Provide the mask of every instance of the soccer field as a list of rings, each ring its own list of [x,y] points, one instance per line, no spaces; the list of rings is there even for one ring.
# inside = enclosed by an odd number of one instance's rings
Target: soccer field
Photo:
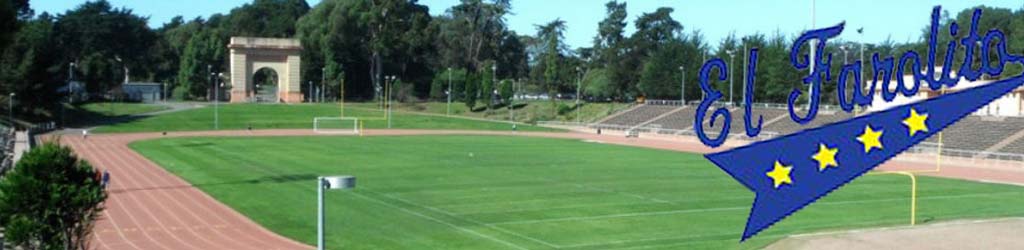
[[[739,249],[760,248],[788,234],[908,224],[909,218],[909,180],[903,176],[864,176],[743,244],[738,242],[754,195],[697,154],[637,148],[564,139],[493,136],[384,136],[372,137],[175,138],[133,142],[133,149],[276,233],[310,244],[316,243],[316,176],[350,174],[359,177],[356,190],[327,193],[328,217],[327,245],[333,249]],[[942,220],[1024,215],[1024,187],[919,177],[918,192],[918,222],[922,224]]]
[[[313,128],[314,117],[339,117],[342,109],[336,104],[293,104],[285,105],[263,104],[222,104],[216,108],[210,106],[151,116],[135,118],[96,128],[93,132],[102,133],[214,130],[215,110],[219,123],[219,129],[226,130],[254,129]],[[395,112],[392,115],[392,128],[481,130],[511,130],[511,125],[503,122],[474,120],[452,117],[434,116]],[[358,117],[366,128],[386,128],[385,112],[376,109],[358,108],[345,108],[345,117]],[[518,129],[524,131],[557,131],[559,130],[529,125],[519,125]]]

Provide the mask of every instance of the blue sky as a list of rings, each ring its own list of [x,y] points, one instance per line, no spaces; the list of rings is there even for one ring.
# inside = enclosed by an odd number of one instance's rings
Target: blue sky
[[[758,32],[768,34],[778,31],[791,35],[811,27],[812,0],[706,0],[684,1],[626,0],[629,17],[629,34],[633,31],[633,20],[643,13],[665,6],[674,8],[673,17],[683,25],[686,33],[698,28],[713,45],[734,31],[738,35]],[[836,1],[819,0],[814,4],[816,28],[847,21],[847,29],[840,39],[876,43],[890,37],[898,43],[919,39],[922,30],[928,23],[931,7],[938,5],[954,14],[965,8],[983,4],[990,6],[1018,9],[1024,5],[1020,0],[988,0],[984,1],[946,0],[921,1],[917,0],[858,0]],[[567,42],[571,47],[591,46],[593,38],[596,34],[597,24],[605,15],[604,0],[512,0],[514,14],[506,18],[511,29],[522,34],[536,34],[534,25],[546,23],[559,17],[568,23]],[[225,13],[249,0],[108,0],[116,7],[125,7],[133,10],[137,14],[150,17],[150,27],[158,27],[180,14],[188,19],[199,16],[206,17],[214,13]],[[30,3],[37,13],[43,12],[60,13],[81,4],[85,0],[35,0]],[[419,2],[430,7],[431,14],[441,14],[460,0],[422,0]],[[853,30],[862,26],[865,30],[863,38]],[[321,0],[307,0],[312,7]]]

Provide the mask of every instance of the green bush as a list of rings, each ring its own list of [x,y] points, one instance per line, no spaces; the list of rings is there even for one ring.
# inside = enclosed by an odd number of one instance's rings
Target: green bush
[[[94,222],[102,209],[101,205],[107,196],[96,177],[96,173],[89,163],[78,159],[69,148],[52,141],[46,142],[24,154],[13,170],[7,176],[0,180],[0,225],[6,228],[6,241],[24,249],[85,249]]]

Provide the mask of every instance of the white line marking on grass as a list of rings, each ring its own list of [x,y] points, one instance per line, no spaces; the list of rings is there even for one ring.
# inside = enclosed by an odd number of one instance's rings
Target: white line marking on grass
[[[471,234],[503,244],[512,247],[516,249],[524,250],[528,250],[528,249],[510,242],[495,238],[478,232],[474,230],[453,224],[444,221],[421,213],[404,208],[399,207],[375,198],[370,197],[360,194],[356,192],[351,193],[358,197],[378,203],[388,207],[402,211],[406,213],[410,214],[454,228]]]
[[[464,215],[492,214],[501,214],[521,212],[537,212],[554,210],[567,209],[589,208],[604,207],[620,206],[631,205],[639,205],[660,204],[655,202],[616,202],[614,203],[603,203],[583,204],[579,204],[568,206],[561,206],[547,207],[538,209],[534,208],[528,209],[518,209],[495,211],[480,211],[465,213],[458,213],[457,215],[463,216]]]
[[[538,239],[525,235],[520,234],[512,231],[501,228],[497,226],[484,223],[475,220],[467,217],[461,217],[447,211],[436,208],[429,206],[423,205],[407,200],[390,195],[386,194],[381,194],[392,199],[398,200],[415,206],[433,211],[462,219],[470,222],[476,224],[480,225],[502,232],[510,234],[514,236],[518,237],[532,241],[554,248],[561,248],[560,246]]]
[[[597,219],[619,218],[626,217],[635,217],[659,215],[694,213],[713,212],[735,210],[746,210],[751,208],[748,206],[743,206],[739,207],[727,207],[715,208],[693,209],[672,210],[666,211],[616,214],[593,216],[568,217],[560,218],[513,221],[492,223],[490,225],[507,225],[528,224],[552,222],[573,221],[583,221]],[[955,195],[939,196],[919,197],[918,200],[932,200],[971,197],[988,196],[992,196],[1008,194],[1020,194],[1020,192],[1001,192],[999,193],[975,194]],[[815,204],[830,205],[859,204],[868,203],[907,200],[909,197],[903,198],[872,199],[862,200],[843,201],[829,202],[818,202]]]

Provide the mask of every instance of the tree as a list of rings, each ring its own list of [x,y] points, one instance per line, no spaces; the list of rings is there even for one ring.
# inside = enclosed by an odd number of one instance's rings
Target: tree
[[[558,72],[561,59],[566,48],[563,42],[564,38],[564,33],[566,29],[566,22],[560,19],[557,19],[543,25],[536,25],[537,31],[537,36],[541,44],[543,53],[540,56],[543,67],[543,84],[548,91],[549,95],[553,96],[559,86]]]
[[[452,7],[446,13],[447,17],[439,19],[440,34],[437,45],[440,51],[442,65],[465,67],[471,70],[480,70],[485,60],[496,59],[499,49],[505,40],[516,35],[507,31],[505,24],[505,15],[509,13],[511,5],[509,0],[495,0],[491,1],[477,0],[461,0],[460,4]]]
[[[178,87],[175,92],[177,97],[191,99],[206,98],[211,86],[210,85],[211,77],[210,73],[223,72],[222,67],[224,64],[225,44],[212,29],[205,29],[191,37],[183,53],[180,64],[177,78],[178,82]]]
[[[0,222],[6,229],[6,240],[24,249],[88,249],[88,236],[107,196],[96,177],[96,173],[89,163],[76,157],[70,148],[58,144],[54,141],[48,141],[26,153],[11,172],[0,181]]]
[[[30,20],[23,24],[21,29],[14,37],[10,46],[3,50],[0,59],[0,84],[7,93],[16,93],[19,103],[18,107],[33,115],[36,111],[55,110],[59,103],[54,101],[52,93],[56,93],[58,88],[64,86],[66,75],[66,64],[61,63],[63,55],[58,51],[54,49],[55,45],[53,34],[54,21],[52,17],[44,13],[34,20]]]
[[[296,33],[296,21],[310,10],[309,5],[303,0],[256,0],[251,3],[232,9],[224,25],[229,35],[234,36],[269,37],[292,38]]]
[[[679,89],[678,66],[681,65],[684,57],[684,50],[682,41],[675,40],[657,49],[648,59],[645,63],[641,71],[641,76],[637,87],[645,97],[655,99],[678,99]]]
[[[463,100],[467,106],[471,111],[475,108],[477,100],[480,94],[479,91],[479,82],[476,75],[467,75],[465,82],[464,92],[465,92]]]
[[[136,70],[148,57],[149,49],[154,43],[157,37],[147,25],[147,18],[136,15],[129,9],[115,9],[105,0],[99,0],[84,3],[58,17],[54,28],[54,36],[57,42],[55,47],[64,55],[60,66],[65,67],[72,62],[77,62],[76,80],[85,82],[91,92],[105,92],[115,88],[117,83],[124,82],[125,67],[133,74],[143,75],[147,72]]]
[[[626,67],[624,67],[622,60],[627,48],[626,39],[624,35],[624,31],[627,24],[624,20],[627,18],[626,3],[619,3],[615,1],[609,1],[606,5],[606,18],[599,23],[598,30],[598,34],[594,42],[594,50],[596,54],[596,64],[604,69],[600,74],[609,81],[613,85],[611,90],[620,96],[626,93],[628,75],[632,72]]]
[[[509,79],[504,80],[500,81],[500,85],[499,92],[502,98],[501,102],[507,105],[511,105],[512,103],[511,101],[514,95],[514,81]]]
[[[610,78],[607,72],[611,69],[603,68],[590,70],[584,75],[582,82],[584,95],[600,99],[609,98],[616,96],[617,86]]]
[[[495,72],[491,69],[495,65],[493,61],[489,60],[484,62],[482,69],[481,67],[480,80],[481,80],[479,93],[484,97],[482,101],[484,101],[487,108],[489,109],[492,107],[496,100],[493,100],[493,93],[496,87],[497,87],[493,81]]]

